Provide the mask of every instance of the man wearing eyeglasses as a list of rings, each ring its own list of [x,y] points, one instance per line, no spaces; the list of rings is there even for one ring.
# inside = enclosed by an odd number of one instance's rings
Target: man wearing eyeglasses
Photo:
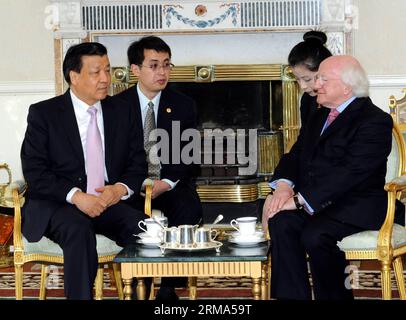
[[[353,300],[353,294],[350,286],[346,285],[346,268],[347,264],[344,253],[337,247],[337,242],[350,235],[366,230],[378,230],[384,221],[387,209],[387,195],[384,189],[387,159],[391,149],[392,132],[393,123],[390,115],[375,106],[369,97],[369,85],[367,75],[357,60],[349,56],[333,56],[324,60],[320,65],[316,82],[318,108],[308,120],[306,130],[302,131],[292,150],[280,160],[271,182],[271,187],[275,189],[273,195],[267,197],[263,210],[263,227],[269,227],[271,238],[271,256],[272,260],[271,297],[279,299],[289,299],[306,300],[312,299],[307,267],[309,262],[313,285],[314,298],[320,300]],[[395,221],[401,224],[404,220],[404,208],[402,204],[396,214]]]
[[[167,86],[172,68],[170,47],[160,38],[153,36],[148,36],[132,43],[128,49],[127,54],[131,70],[138,80],[136,85],[115,96],[114,99],[121,99],[133,105],[136,111],[137,119],[135,124],[140,130],[139,137],[143,137],[148,165],[148,177],[153,180],[152,200],[152,208],[161,210],[168,219],[169,226],[176,226],[184,224],[198,224],[202,218],[202,209],[199,197],[192,179],[197,173],[198,165],[182,163],[181,151],[188,141],[180,141],[183,132],[188,129],[195,129],[197,125],[197,115],[194,101],[183,94],[170,90]],[[177,299],[174,289],[175,286],[184,286],[186,282],[171,278],[163,278],[156,299],[165,300],[173,300]],[[154,128],[161,129],[169,135],[168,143],[162,145],[163,149],[159,156],[154,147]],[[140,196],[133,201],[134,207],[143,210],[144,199]]]

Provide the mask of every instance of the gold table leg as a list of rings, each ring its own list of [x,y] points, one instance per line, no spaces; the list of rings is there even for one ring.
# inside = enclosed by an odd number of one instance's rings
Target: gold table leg
[[[132,288],[131,289],[132,278],[128,279],[125,279],[123,278],[124,287],[123,291],[124,295],[124,300],[131,300]]]

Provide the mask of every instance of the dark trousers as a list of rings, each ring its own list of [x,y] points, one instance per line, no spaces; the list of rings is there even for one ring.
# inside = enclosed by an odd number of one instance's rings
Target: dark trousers
[[[313,284],[314,297],[318,300],[344,300],[353,299],[352,290],[345,287],[346,276],[345,269],[348,264],[343,253],[337,246],[337,241],[349,235],[362,231],[359,227],[342,223],[322,214],[313,216],[302,210],[295,210],[291,211],[282,211],[269,220],[268,223],[271,239],[271,298],[286,299],[308,300],[312,298],[308,274],[306,253],[308,256]]]
[[[178,183],[175,188],[162,194],[157,198],[152,200],[152,208],[161,210],[168,219],[168,227],[187,224],[195,225],[194,224],[202,223],[202,206],[198,195],[194,186],[190,184],[186,184]],[[166,277],[161,279],[161,287],[185,287],[187,284],[187,278],[168,278]],[[144,206],[145,198],[139,196],[134,198],[133,205],[139,210],[144,210]]]
[[[135,241],[134,233],[138,233],[138,222],[146,217],[143,213],[135,209],[124,203],[119,203],[110,207],[98,217],[91,218],[78,210],[75,206],[67,204],[62,206],[55,211],[50,220],[46,231],[44,235],[60,245],[63,251],[64,257],[64,282],[65,294],[68,299],[83,300],[93,298],[93,286],[97,272],[98,262],[98,258],[96,248],[96,234],[102,234],[115,241],[120,246],[124,246]]]

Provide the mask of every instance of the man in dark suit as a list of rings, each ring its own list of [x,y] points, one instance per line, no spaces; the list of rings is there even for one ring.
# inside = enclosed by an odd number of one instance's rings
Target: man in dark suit
[[[197,116],[194,102],[189,97],[166,88],[168,83],[172,66],[171,59],[171,51],[168,45],[160,38],[153,36],[142,38],[131,44],[127,53],[130,66],[133,73],[138,79],[137,85],[115,96],[118,101],[124,101],[132,105],[137,116],[134,126],[145,129],[139,135],[144,137],[144,145],[147,155],[149,178],[153,180],[152,207],[161,210],[168,219],[169,226],[177,226],[183,224],[197,224],[202,218],[202,209],[199,197],[192,179],[196,175],[197,165],[185,163],[181,155],[182,149],[189,141],[180,141],[183,132],[188,129],[195,129],[197,125]],[[162,142],[164,150],[160,150],[161,154],[157,153],[151,145],[153,135],[150,131],[151,127],[159,129],[168,136],[168,143]],[[157,295],[157,300],[163,296],[174,296],[173,288],[175,284],[171,279],[163,278],[160,290]],[[141,209],[145,200],[140,196],[134,198],[134,205]],[[158,161],[153,161],[154,157],[159,157]]]
[[[368,95],[368,78],[357,60],[349,56],[334,56],[322,61],[316,79],[317,101],[323,107],[316,110],[308,121],[306,128],[299,136],[294,148],[281,159],[270,184],[275,190],[272,196],[267,197],[263,210],[263,227],[268,225],[271,238],[272,279],[271,287],[273,297],[279,299],[312,299],[308,275],[306,253],[308,255],[313,284],[315,299],[353,299],[352,290],[345,286],[347,264],[344,253],[339,250],[336,242],[347,236],[368,229],[379,229],[385,218],[387,203],[387,196],[384,189],[387,159],[391,149],[391,133],[393,124],[390,116],[373,104]]]
[[[121,201],[127,199],[134,193],[138,194],[146,172],[145,155],[142,144],[138,144],[134,110],[127,104],[117,105],[106,97],[110,84],[110,65],[106,48],[98,43],[83,43],[69,48],[63,63],[63,71],[70,88],[65,94],[30,106],[28,117],[28,125],[21,151],[22,169],[28,185],[27,202],[23,209],[23,235],[31,242],[39,241],[42,236],[46,236],[61,246],[64,256],[64,275],[65,293],[68,299],[91,299],[98,265],[95,233],[102,234],[117,242],[121,247],[133,241],[133,233],[139,233],[137,223],[145,218],[144,214]]]

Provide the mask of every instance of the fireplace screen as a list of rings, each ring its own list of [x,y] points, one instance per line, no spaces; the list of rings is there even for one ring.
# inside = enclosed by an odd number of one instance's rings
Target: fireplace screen
[[[235,81],[231,82],[223,81],[218,82],[204,83],[193,83],[185,82],[169,83],[171,87],[191,97],[196,101],[199,118],[199,129],[213,129],[217,128],[248,129],[246,128],[270,131],[271,89],[270,81]]]

